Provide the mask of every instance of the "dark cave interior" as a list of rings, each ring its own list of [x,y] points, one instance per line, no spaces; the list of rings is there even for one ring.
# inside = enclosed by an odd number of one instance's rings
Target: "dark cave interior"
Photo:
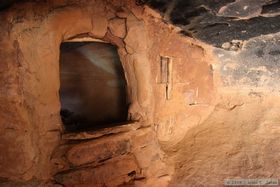
[[[66,42],[61,44],[60,63],[60,72],[61,86],[60,90],[61,112],[61,117],[67,131],[78,131],[92,129],[97,129],[117,125],[118,123],[125,122],[127,118],[126,83],[123,70],[116,48],[112,44],[93,42]]]

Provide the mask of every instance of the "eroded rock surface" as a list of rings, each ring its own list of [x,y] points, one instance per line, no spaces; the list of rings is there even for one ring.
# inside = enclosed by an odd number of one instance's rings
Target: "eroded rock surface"
[[[188,131],[183,141],[177,146],[178,153],[174,155],[176,158],[176,173],[170,186],[224,186],[224,179],[242,178],[244,179],[279,178],[279,154],[277,150],[280,148],[279,137],[280,139],[279,112],[279,94],[273,95],[271,93],[267,94],[260,92],[230,92],[226,91],[221,96],[219,101],[212,113],[201,123]]]
[[[265,34],[276,33],[280,31],[279,18],[280,8],[279,10],[280,5],[278,1],[270,0],[194,0],[187,1],[183,0],[175,0],[171,1],[163,0],[145,0],[141,3],[146,3],[161,12],[167,20],[179,26],[183,29],[182,34],[196,38],[216,47],[221,47],[223,43],[229,42],[233,40],[245,40]]]
[[[221,186],[226,178],[279,178],[279,156],[277,152],[279,148],[279,67],[278,63],[279,49],[278,35],[279,28],[278,3],[270,0],[256,1],[203,1],[129,1],[104,1],[100,0],[84,1],[65,1],[26,2],[6,4],[0,7],[0,58],[0,184],[6,186],[146,186]],[[90,39],[113,43],[117,47],[127,81],[127,90],[130,104],[128,118],[136,123],[92,132],[64,133],[60,117],[59,82],[59,47],[62,42],[76,39],[83,41]],[[148,7],[145,3],[154,8],[161,11],[162,15]],[[236,13],[236,7],[244,9]],[[180,28],[165,21],[180,25]]]
[[[166,158],[160,148],[154,133],[150,128],[146,128],[113,135],[108,135],[99,138],[95,138],[91,135],[87,135],[88,139],[79,139],[79,133],[76,133],[75,141],[67,138],[61,147],[56,150],[52,160],[55,164],[57,172],[59,171],[55,176],[55,181],[59,184],[70,186],[80,185],[109,186],[119,186],[123,185],[140,186],[154,186],[158,182],[160,182],[166,186],[170,180],[170,170],[164,162]],[[97,132],[92,132],[92,134],[99,133]],[[110,128],[106,130],[109,132]]]

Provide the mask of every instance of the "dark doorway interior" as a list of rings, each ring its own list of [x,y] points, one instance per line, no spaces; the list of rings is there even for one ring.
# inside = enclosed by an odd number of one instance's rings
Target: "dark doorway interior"
[[[124,73],[117,51],[116,47],[110,44],[94,42],[66,42],[61,44],[60,51],[60,75],[61,85],[60,90],[61,112],[61,117],[66,130],[71,132],[76,131],[92,130],[119,125],[127,120],[128,106],[126,99],[126,83]]]

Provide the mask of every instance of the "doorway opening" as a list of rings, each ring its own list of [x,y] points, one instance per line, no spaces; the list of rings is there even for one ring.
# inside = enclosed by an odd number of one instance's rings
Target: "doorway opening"
[[[126,80],[124,75],[124,71],[119,58],[116,47],[110,44],[97,42],[63,42],[60,47],[60,79],[61,83],[60,90],[61,112],[60,112],[62,121],[67,132],[76,132],[90,130],[95,130],[120,125],[127,122],[128,108],[126,86]]]

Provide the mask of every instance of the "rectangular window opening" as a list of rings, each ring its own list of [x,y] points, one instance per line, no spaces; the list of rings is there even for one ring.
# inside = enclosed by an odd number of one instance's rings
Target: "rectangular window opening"
[[[91,130],[96,130],[108,127],[117,126],[129,123],[127,120],[128,109],[125,74],[119,58],[116,47],[110,44],[97,42],[66,42],[61,44],[60,51],[60,78],[61,84],[60,91],[61,113],[61,118],[66,131],[71,132],[76,132]]]
[[[162,56],[160,58],[160,82],[161,84],[165,84],[165,96],[166,100],[170,100],[171,99],[172,81],[172,62],[170,57]]]

